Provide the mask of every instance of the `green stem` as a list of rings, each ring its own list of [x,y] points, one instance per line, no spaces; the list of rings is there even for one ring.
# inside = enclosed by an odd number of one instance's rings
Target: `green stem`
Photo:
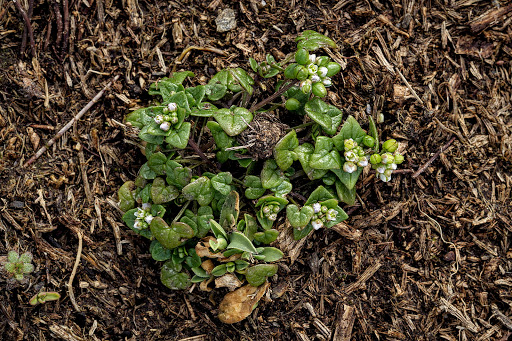
[[[191,199],[184,204],[179,212],[175,217],[172,222],[173,223],[177,222],[181,217],[191,202]]]
[[[249,109],[251,113],[253,113],[264,106],[271,102],[275,99],[282,95],[285,92],[293,86],[297,84],[297,82],[293,80],[291,80],[287,83],[283,84],[277,92],[267,98],[256,104]]]
[[[313,121],[309,121],[311,122],[304,123],[288,129],[285,131],[288,132],[292,130],[295,130],[308,127],[317,123]]]

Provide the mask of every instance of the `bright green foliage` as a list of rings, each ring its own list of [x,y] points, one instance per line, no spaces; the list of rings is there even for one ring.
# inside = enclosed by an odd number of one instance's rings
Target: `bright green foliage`
[[[23,280],[25,274],[28,274],[34,271],[34,267],[32,263],[32,254],[28,252],[24,253],[21,255],[15,251],[8,251],[7,261],[4,265],[6,271],[12,275],[15,279],[20,281]]]
[[[31,298],[29,302],[30,305],[34,305],[41,304],[45,303],[49,301],[54,301],[60,299],[60,294],[56,292],[40,292]]]

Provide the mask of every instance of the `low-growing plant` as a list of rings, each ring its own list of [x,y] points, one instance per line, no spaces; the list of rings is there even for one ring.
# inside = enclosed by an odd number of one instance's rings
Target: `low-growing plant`
[[[356,183],[364,167],[371,166],[382,181],[390,181],[393,170],[405,159],[397,152],[398,142],[389,139],[380,146],[376,125],[370,117],[368,133],[364,131],[354,117],[350,116],[343,121],[342,110],[324,100],[341,66],[328,56],[311,52],[337,48],[332,39],[313,31],[305,31],[297,39],[297,50],[278,63],[270,54],[260,63],[250,57],[252,73],[240,68],[222,69],[205,84],[185,86],[185,80],[195,75],[190,71],[178,72],[151,85],[148,93],[158,97],[153,106],[138,109],[127,115],[126,121],[138,130],[138,135],[145,144],[144,151],[146,159],[134,181],[127,181],[119,190],[119,206],[125,213],[122,218],[134,232],[151,240],[150,251],[153,259],[164,262],[161,271],[161,282],[170,289],[185,289],[197,282],[202,290],[211,290],[210,283],[233,290],[246,282],[253,287],[266,286],[267,279],[277,274],[278,266],[273,263],[283,258],[283,252],[270,245],[279,237],[278,223],[286,222],[293,227],[294,239],[300,239],[321,228],[329,228],[348,218],[340,203],[354,205]],[[242,314],[220,319],[230,324],[246,317],[252,310],[252,306]],[[275,88],[271,96],[264,98],[265,89]],[[261,101],[249,106],[253,98]]]
[[[30,299],[29,304],[32,305],[36,305],[45,303],[50,301],[54,301],[60,299],[60,294],[56,292],[39,292],[39,293],[35,295]]]
[[[28,274],[34,271],[34,266],[32,263],[32,254],[28,252],[19,255],[19,253],[15,251],[9,251],[8,254],[6,263],[4,265],[6,271],[15,279],[19,281],[23,280],[25,274]]]

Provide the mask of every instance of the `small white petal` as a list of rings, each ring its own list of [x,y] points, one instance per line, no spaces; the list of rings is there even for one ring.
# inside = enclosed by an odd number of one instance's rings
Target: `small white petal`
[[[321,220],[318,219],[316,220],[311,223],[314,229],[317,230],[323,227],[323,222],[322,224]]]
[[[151,224],[151,223],[154,218],[152,215],[149,215],[145,217],[145,221],[147,224]]]
[[[328,69],[325,67],[320,67],[318,71],[319,76],[323,78],[324,77],[327,75]]]
[[[310,62],[313,63],[316,61],[316,54],[310,54],[309,57]]]
[[[368,161],[366,159],[362,161],[360,161],[358,162],[358,166],[361,167],[366,167],[368,165]]]
[[[382,174],[385,172],[386,168],[387,167],[381,166],[376,169],[377,173]]]
[[[312,75],[311,78],[310,78],[313,83],[318,82],[322,81],[321,80],[321,78],[317,75]]]
[[[164,131],[169,131],[171,126],[169,122],[165,121],[167,122],[163,122],[160,126],[160,129]]]
[[[175,103],[169,103],[168,105],[168,109],[172,112],[176,111],[177,109],[177,104]]]
[[[321,204],[319,203],[314,203],[313,205],[314,213],[319,213],[321,210]]]

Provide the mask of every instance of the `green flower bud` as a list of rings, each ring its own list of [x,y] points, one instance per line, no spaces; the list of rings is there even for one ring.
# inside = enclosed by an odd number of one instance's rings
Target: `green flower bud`
[[[371,136],[369,135],[365,135],[363,139],[363,143],[366,147],[370,147],[370,148],[374,146],[375,144],[375,139]]]
[[[312,89],[312,84],[310,80],[306,80],[302,82],[301,83],[301,90],[304,94],[309,95],[311,93]]]
[[[274,213],[278,213],[280,209],[278,205],[275,205],[273,209],[273,211]]]
[[[403,163],[404,159],[404,156],[398,153],[397,152],[394,156],[394,160],[396,164],[400,164]]]
[[[318,97],[325,97],[327,94],[327,90],[325,86],[321,83],[320,82],[313,84],[312,89],[313,94]]]
[[[298,65],[295,69],[295,78],[301,81],[305,80],[309,77],[309,73],[307,68],[301,65]]]
[[[302,49],[297,50],[295,54],[295,60],[298,64],[305,65],[309,63],[309,53],[306,49],[302,48]]]
[[[394,163],[394,156],[390,153],[384,153],[386,154],[382,154],[381,157],[382,161],[380,161],[384,164],[390,164]]]
[[[331,77],[337,74],[341,70],[341,66],[338,63],[334,62],[329,62],[326,66],[328,70],[327,75],[327,77]]]
[[[321,207],[321,212],[324,213],[328,211],[328,210],[327,206],[323,205]]]
[[[398,147],[398,142],[394,139],[390,139],[386,141],[385,141],[382,146],[383,150],[388,152],[392,153],[396,151]]]
[[[296,77],[296,69],[298,66],[298,64],[297,63],[293,63],[289,65],[288,65],[284,72],[284,76],[289,79],[295,79]]]
[[[387,177],[390,178],[392,174],[393,171],[390,169],[386,169],[383,174]]]
[[[370,163],[373,165],[377,165],[381,163],[382,159],[380,155],[378,154],[375,154],[371,155],[370,159]]]
[[[356,142],[351,138],[344,140],[344,147],[345,151],[349,151],[353,149],[357,146],[357,142]]]
[[[286,109],[290,111],[294,111],[299,109],[301,105],[300,101],[294,98],[290,98],[286,101],[285,105]]]
[[[264,206],[262,210],[263,214],[266,216],[270,214],[271,210],[272,209],[268,206]]]

